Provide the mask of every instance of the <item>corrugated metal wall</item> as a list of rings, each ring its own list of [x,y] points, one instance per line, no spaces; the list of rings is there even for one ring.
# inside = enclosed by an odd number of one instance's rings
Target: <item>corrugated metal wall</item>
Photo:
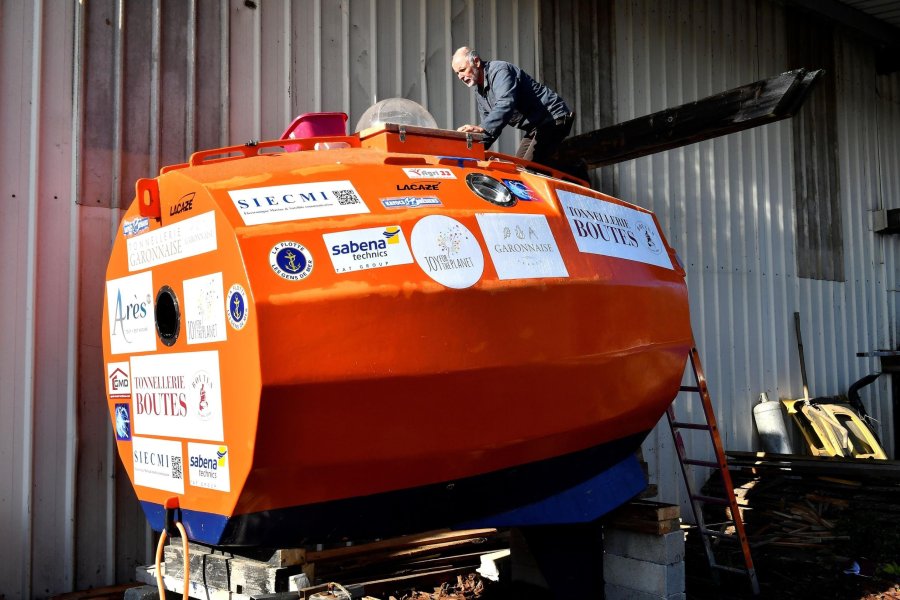
[[[0,126],[7,137],[0,150],[0,278],[7,299],[0,323],[6,335],[0,354],[0,591],[7,598],[38,597],[130,579],[135,565],[149,561],[151,537],[115,455],[106,408],[99,332],[105,264],[122,208],[131,201],[134,179],[155,173],[160,165],[182,161],[195,149],[277,137],[295,114],[317,110],[344,110],[352,126],[372,100],[398,95],[425,103],[443,127],[476,120],[471,94],[451,76],[448,60],[455,46],[471,43],[485,56],[510,59],[560,90],[576,106],[578,132],[645,114],[788,70],[783,9],[765,0],[697,1],[558,0],[552,3],[506,0],[317,0],[306,2],[235,0],[100,0],[60,2],[0,0]],[[816,394],[836,393],[877,364],[853,357],[854,351],[898,345],[899,240],[870,233],[872,208],[897,208],[900,184],[900,77],[875,75],[868,46],[839,32],[835,38],[845,282],[814,281],[796,278],[791,127],[784,122],[605,169],[597,178],[606,191],[655,209],[666,232],[687,263],[695,326],[728,448],[753,446],[752,405],[761,390],[775,397],[799,394],[799,370],[791,324],[792,312],[802,313],[810,379]],[[647,449],[666,500],[676,497],[677,482],[667,430],[652,436]],[[890,423],[885,382],[874,396],[876,417]],[[517,137],[506,133],[498,149],[513,152]]]
[[[900,255],[897,237],[881,237],[871,232],[871,210],[897,202],[898,140],[896,88],[898,75],[876,77],[871,47],[836,28],[836,71],[826,75],[836,83],[840,198],[845,282],[798,278],[792,125],[781,122],[618,165],[618,196],[653,209],[687,266],[695,333],[727,449],[757,449],[752,409],[762,391],[773,399],[803,395],[792,313],[800,312],[809,381],[814,395],[844,394],[851,382],[878,368],[877,360],[856,358],[857,351],[897,347],[897,259]],[[691,2],[636,0],[615,2],[615,87],[616,121],[623,121],[800,67],[818,67],[789,63],[786,45],[787,25],[783,7],[766,2],[695,0]],[[664,499],[680,497],[681,482],[668,427],[658,427],[644,447]],[[872,415],[886,426],[881,431],[886,448],[894,448],[888,382],[883,378],[862,392]],[[699,457],[712,454],[704,436],[689,437],[689,452]],[[696,398],[680,397],[681,416],[702,418]]]

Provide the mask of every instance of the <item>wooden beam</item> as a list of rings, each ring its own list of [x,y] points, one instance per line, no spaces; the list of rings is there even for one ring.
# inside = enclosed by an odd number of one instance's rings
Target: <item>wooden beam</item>
[[[582,159],[590,169],[605,166],[781,120],[793,116],[806,98],[815,82],[825,71],[799,69],[732,89],[700,100],[566,139],[562,144],[556,158],[561,163],[574,163]]]

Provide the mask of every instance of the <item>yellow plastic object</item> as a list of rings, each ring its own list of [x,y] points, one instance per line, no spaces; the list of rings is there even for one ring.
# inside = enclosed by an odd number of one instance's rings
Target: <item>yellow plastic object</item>
[[[849,407],[835,403],[819,403],[813,404],[805,403],[803,399],[782,399],[783,403],[804,437],[813,456],[833,456],[837,457],[887,459],[886,454],[865,422]]]

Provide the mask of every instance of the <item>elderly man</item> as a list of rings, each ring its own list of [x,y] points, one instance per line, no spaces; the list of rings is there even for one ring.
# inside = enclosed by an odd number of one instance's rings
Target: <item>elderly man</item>
[[[483,133],[485,147],[489,147],[498,138],[505,125],[511,125],[526,132],[515,156],[554,167],[552,157],[561,142],[570,133],[574,119],[574,113],[557,93],[536,81],[522,69],[508,62],[495,60],[483,61],[476,51],[464,46],[455,51],[451,61],[451,67],[461,81],[476,91],[476,101],[481,117],[481,126],[469,124],[457,128],[461,132]]]

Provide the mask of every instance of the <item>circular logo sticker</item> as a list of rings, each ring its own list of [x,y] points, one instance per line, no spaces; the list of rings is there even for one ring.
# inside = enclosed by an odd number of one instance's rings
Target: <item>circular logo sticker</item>
[[[429,215],[418,221],[412,230],[411,241],[412,249],[417,263],[429,277],[441,284],[454,289],[461,289],[470,287],[478,281],[483,273],[484,259],[482,249],[474,235],[461,223],[452,218],[441,215]]]
[[[203,421],[209,420],[213,413],[213,409],[206,395],[213,392],[214,383],[208,373],[204,371],[199,371],[194,376],[191,383],[195,399],[197,399],[197,415]]]
[[[286,240],[275,245],[270,252],[269,259],[270,265],[275,273],[286,280],[297,281],[304,279],[309,276],[313,269],[313,259],[311,253],[301,244]]]
[[[229,322],[233,329],[240,330],[246,325],[248,317],[248,303],[247,296],[243,287],[239,284],[233,284],[228,292],[226,303],[227,313]]]
[[[528,201],[533,200],[530,188],[522,181],[511,179],[503,179],[503,182],[516,197],[523,200]]]
[[[644,237],[647,248],[654,254],[659,254],[661,250],[661,240],[658,238],[658,234],[643,222],[638,222],[636,228],[639,233]]]

